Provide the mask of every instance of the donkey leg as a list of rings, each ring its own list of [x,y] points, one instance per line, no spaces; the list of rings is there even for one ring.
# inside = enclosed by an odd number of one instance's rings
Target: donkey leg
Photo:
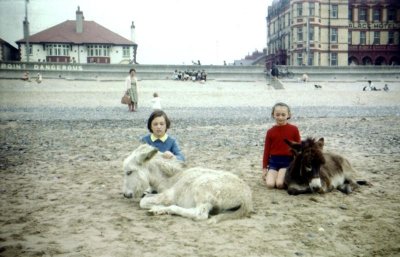
[[[343,193],[348,194],[350,194],[352,191],[352,189],[350,185],[346,183],[341,185],[340,185],[336,188]]]
[[[184,208],[176,205],[164,206],[154,206],[148,211],[151,213],[157,215],[167,214],[174,215],[178,215],[184,217],[191,218],[197,220],[203,220],[208,219],[209,213],[212,208],[212,204],[206,203],[193,208]]]
[[[289,185],[287,190],[288,194],[293,195],[305,194],[310,193],[312,192],[310,187],[306,185],[302,186],[297,184],[293,184],[293,183]]]
[[[146,194],[140,201],[140,208],[145,209],[150,209],[154,206],[165,205],[169,205],[170,203],[169,199],[168,201],[168,196],[162,193],[158,194]]]
[[[344,183],[338,186],[337,189],[342,192],[346,194],[349,194],[359,187],[359,184],[358,186],[357,182],[350,178],[345,178],[345,179]]]

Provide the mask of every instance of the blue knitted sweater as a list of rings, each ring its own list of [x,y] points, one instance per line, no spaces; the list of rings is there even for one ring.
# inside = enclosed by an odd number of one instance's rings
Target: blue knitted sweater
[[[176,140],[176,139],[173,138],[169,136],[167,138],[164,142],[162,140],[158,139],[157,138],[154,142],[151,138],[151,134],[147,134],[149,135],[144,136],[141,141],[157,148],[160,152],[164,152],[169,151],[173,153],[177,159],[183,161],[185,160],[184,156],[181,152],[178,144]]]

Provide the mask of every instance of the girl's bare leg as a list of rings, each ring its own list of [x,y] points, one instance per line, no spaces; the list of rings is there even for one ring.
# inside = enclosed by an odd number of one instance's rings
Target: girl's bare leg
[[[266,178],[266,184],[267,188],[273,189],[274,188],[275,188],[277,177],[278,176],[278,172],[275,170],[269,169],[271,170],[268,170]]]
[[[280,189],[283,189],[285,185],[284,182],[284,180],[286,172],[286,168],[281,168],[283,169],[279,169],[276,180],[276,187]]]

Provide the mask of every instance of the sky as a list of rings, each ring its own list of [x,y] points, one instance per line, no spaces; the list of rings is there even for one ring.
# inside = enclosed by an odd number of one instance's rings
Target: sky
[[[266,24],[267,9],[271,4],[273,0],[129,0],[29,0],[28,7],[28,15],[31,35],[68,20],[75,20],[77,7],[83,12],[85,20],[93,21],[126,38],[131,39],[130,27],[133,20],[136,28],[137,61],[142,64],[190,64],[194,61],[200,60],[202,64],[221,65],[225,61],[229,64],[246,56],[257,50],[262,51],[266,46],[267,37]],[[0,38],[15,46],[15,41],[23,39],[23,22],[25,15],[25,0],[0,0]]]

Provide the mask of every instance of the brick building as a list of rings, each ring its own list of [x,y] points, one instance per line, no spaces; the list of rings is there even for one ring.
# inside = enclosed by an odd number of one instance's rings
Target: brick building
[[[274,0],[272,6],[268,6],[267,31],[268,36],[266,65],[269,69],[273,63],[283,65],[336,66],[359,65],[400,65],[400,1],[394,0]]]
[[[76,20],[68,20],[45,30],[28,37],[29,49],[29,62],[48,62],[71,63],[109,63],[113,64],[126,63],[136,63],[137,44],[135,42],[135,27],[132,21],[131,30],[131,41],[115,33],[93,21],[88,21],[84,20],[83,13],[78,6],[76,13]],[[16,42],[20,52],[20,61],[27,61],[26,46],[26,39],[21,39]]]

